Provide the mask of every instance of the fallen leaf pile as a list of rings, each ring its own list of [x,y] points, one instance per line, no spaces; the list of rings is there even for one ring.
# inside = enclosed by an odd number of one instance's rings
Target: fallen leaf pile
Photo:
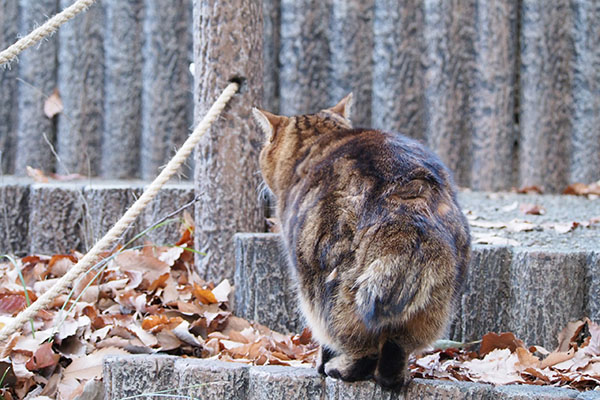
[[[540,346],[527,347],[511,333],[496,334],[488,333],[483,338],[478,352],[453,348],[426,353],[413,359],[410,369],[413,377],[432,378],[456,381],[466,381],[497,384],[526,384],[560,386],[581,390],[593,389],[600,385],[600,326],[588,319],[569,323],[559,334],[559,346],[552,353]],[[585,330],[588,334],[584,335]]]
[[[2,347],[0,357],[0,397],[7,400],[44,396],[61,399],[74,399],[91,385],[101,385],[102,360],[105,355],[163,353],[175,355],[211,358],[257,365],[314,366],[318,350],[308,329],[297,335],[284,335],[261,325],[232,315],[228,304],[233,290],[227,279],[216,285],[200,279],[193,269],[192,230],[188,227],[178,243],[171,247],[149,245],[104,255],[104,260],[73,285],[71,292],[57,297],[47,310],[41,311]],[[449,348],[413,357],[410,369],[413,376],[461,381],[489,382],[494,384],[525,383],[588,389],[600,383],[600,327],[588,320],[572,323],[561,333],[559,349],[551,353],[538,346],[527,348],[511,334],[489,334],[484,337],[479,352]],[[4,325],[51,286],[77,262],[81,253],[51,256],[30,256],[11,262],[0,264],[0,327]],[[590,334],[584,339],[582,331]]]
[[[48,309],[38,313],[35,319],[23,327],[23,332],[14,334],[0,351],[0,396],[7,399],[41,396],[63,399],[72,399],[82,392],[85,386],[101,379],[102,358],[108,354],[161,353],[186,356],[210,357],[259,365],[312,365],[319,348],[311,341],[310,331],[294,336],[277,333],[263,326],[231,315],[228,301],[232,288],[226,279],[217,285],[201,280],[193,270],[193,253],[185,249],[194,243],[189,228],[175,247],[148,246],[105,255],[107,261],[103,268],[94,268],[75,284],[70,294],[58,296]],[[10,262],[0,264],[0,327],[4,326],[30,302],[34,301],[72,267],[82,255],[75,253],[66,255],[42,256],[29,256],[16,261],[16,266]],[[18,269],[27,285],[25,292]]]

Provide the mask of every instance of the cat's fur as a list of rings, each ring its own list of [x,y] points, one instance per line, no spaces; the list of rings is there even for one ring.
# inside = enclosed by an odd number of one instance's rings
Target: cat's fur
[[[281,224],[281,232],[298,290],[299,305],[313,334],[322,347],[319,371],[329,376],[351,381],[374,377],[384,387],[399,387],[405,384],[406,360],[411,352],[433,342],[442,332],[447,322],[453,298],[457,295],[470,258],[470,241],[468,225],[458,206],[450,174],[438,158],[418,143],[401,135],[366,129],[353,129],[348,118],[352,98],[350,94],[335,106],[313,115],[285,117],[254,109],[254,117],[266,135],[265,145],[260,154],[260,167],[265,181],[277,199],[277,215]]]

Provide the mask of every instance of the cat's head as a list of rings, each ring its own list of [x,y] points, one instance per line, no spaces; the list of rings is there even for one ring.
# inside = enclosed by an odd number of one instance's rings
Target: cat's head
[[[331,108],[322,110],[315,114],[288,117],[273,114],[253,107],[253,114],[254,118],[264,134],[265,141],[259,159],[262,176],[269,187],[277,196],[279,191],[283,189],[283,183],[290,178],[301,150],[317,139],[319,134],[338,129],[351,129],[352,125],[349,119],[352,103],[352,92]]]

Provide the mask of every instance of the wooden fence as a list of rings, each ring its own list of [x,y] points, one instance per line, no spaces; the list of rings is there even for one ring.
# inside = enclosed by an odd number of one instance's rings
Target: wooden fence
[[[263,0],[264,26],[264,108],[285,114],[306,113],[333,104],[351,90],[355,95],[354,124],[401,132],[426,142],[450,166],[459,185],[486,190],[508,189],[514,186],[538,185],[555,192],[576,181],[589,183],[600,178],[600,2],[589,0]],[[86,13],[67,24],[52,39],[24,53],[11,69],[0,71],[0,143],[2,173],[23,175],[26,166],[112,178],[151,178],[184,139],[192,125],[192,77],[188,69],[192,58],[192,2],[188,0],[101,0]],[[4,47],[72,1],[68,0],[8,0],[0,3],[0,47]],[[43,103],[57,88],[65,110],[52,120],[44,115]]]

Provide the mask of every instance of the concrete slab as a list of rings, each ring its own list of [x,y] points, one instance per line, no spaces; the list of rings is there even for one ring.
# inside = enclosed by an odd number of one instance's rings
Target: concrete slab
[[[163,395],[189,396],[206,400],[215,399],[257,399],[358,400],[380,399],[385,400],[449,399],[462,400],[498,400],[503,399],[520,400],[539,399],[548,400],[571,399],[591,400],[600,398],[595,391],[583,393],[570,389],[529,385],[517,385],[495,386],[477,383],[414,379],[402,393],[384,390],[372,381],[348,383],[320,376],[313,368],[270,366],[256,366],[218,361],[155,355],[137,355],[133,356],[110,356],[105,358],[103,368],[106,400],[115,400],[130,396],[155,395],[159,398]]]

